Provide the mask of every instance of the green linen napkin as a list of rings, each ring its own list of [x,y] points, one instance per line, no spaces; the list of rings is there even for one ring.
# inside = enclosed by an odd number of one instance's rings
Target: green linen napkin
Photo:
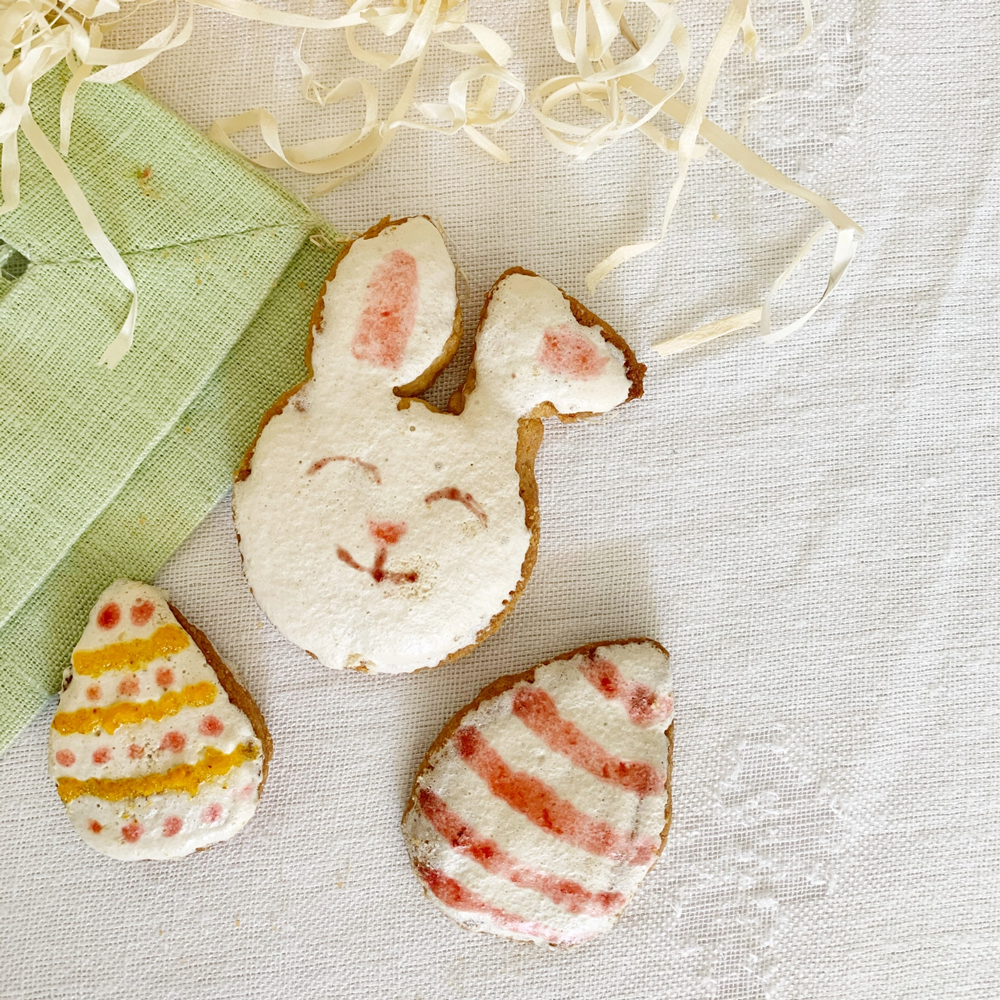
[[[97,595],[116,575],[149,579],[224,492],[263,412],[283,390],[304,377],[303,351],[312,307],[337,250],[337,238],[305,206],[255,169],[201,136],[136,88],[123,84],[82,87],[77,101],[68,165],[136,280],[140,311],[133,347],[112,372],[96,363],[127,313],[130,298],[98,257],[57,185],[25,142],[21,142],[23,204],[0,219],[0,238],[24,257],[8,259],[0,276],[0,754],[53,691]],[[58,142],[60,93],[69,74],[59,67],[36,84],[31,101],[34,118],[54,144]]]

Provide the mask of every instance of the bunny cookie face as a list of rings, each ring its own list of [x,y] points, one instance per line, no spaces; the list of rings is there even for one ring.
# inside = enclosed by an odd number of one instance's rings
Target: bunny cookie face
[[[426,388],[455,353],[460,330],[454,268],[437,227],[422,217],[380,225],[350,245],[327,282],[313,330],[311,378],[281,402],[264,425],[234,484],[233,507],[245,572],[262,609],[281,632],[330,667],[400,673],[433,666],[469,648],[494,629],[519,594],[534,562],[538,515],[532,465],[541,437],[540,415],[598,413],[641,393],[641,368],[623,340],[551,284],[527,272],[508,272],[491,291],[477,337],[475,370],[447,413],[411,397]]]

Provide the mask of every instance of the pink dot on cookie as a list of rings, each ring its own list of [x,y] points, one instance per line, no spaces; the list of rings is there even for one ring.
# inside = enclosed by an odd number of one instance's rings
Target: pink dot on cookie
[[[55,755],[56,762],[61,766],[66,767],[72,766],[76,760],[75,754],[70,749],[63,749],[58,751]]]
[[[133,624],[137,626],[145,626],[150,620],[154,611],[154,606],[152,602],[148,600],[142,600],[133,605],[130,611],[130,617]]]
[[[183,821],[177,815],[166,816],[162,826],[163,834],[166,837],[172,837],[179,833],[183,826]]]
[[[542,366],[553,374],[569,375],[577,379],[586,380],[598,377],[607,365],[608,357],[601,354],[597,347],[583,335],[565,326],[549,329],[544,332],[537,359]]]
[[[88,823],[88,828],[92,833],[97,834],[101,832],[103,828],[102,824],[95,820],[91,819]]]
[[[100,686],[95,684],[96,685],[90,685],[86,690],[86,696],[89,701],[98,701],[101,697],[101,690]]]
[[[238,799],[247,800],[251,798],[257,788],[253,783],[249,783],[241,788],[238,793]]]
[[[120,622],[120,609],[117,603],[111,602],[102,607],[98,613],[96,621],[100,628],[108,630],[115,627]]]
[[[112,759],[112,753],[109,747],[103,746],[105,747],[100,747],[93,752],[92,759],[95,764],[106,764]]]
[[[174,681],[174,674],[172,669],[168,667],[159,667],[156,672],[156,681],[159,686],[165,688],[170,686]]]
[[[201,720],[199,724],[199,731],[202,735],[215,737],[220,735],[223,731],[225,727],[221,720],[217,717],[213,715],[208,715]]]
[[[118,693],[122,696],[133,696],[138,694],[140,686],[137,678],[133,677],[129,677],[121,681],[118,687]]]
[[[218,822],[222,815],[222,806],[218,803],[212,803],[203,809],[201,815],[202,821],[207,824],[212,824]]]
[[[128,746],[127,753],[128,757],[133,760],[141,758],[144,754],[144,748],[140,745],[136,743],[133,743]]]
[[[121,828],[121,832],[124,839],[130,843],[134,843],[138,841],[144,832],[142,827],[138,822],[134,820]]]
[[[160,750],[168,750],[176,753],[182,751],[186,745],[186,736],[181,732],[174,730],[170,730],[164,735],[160,745]]]

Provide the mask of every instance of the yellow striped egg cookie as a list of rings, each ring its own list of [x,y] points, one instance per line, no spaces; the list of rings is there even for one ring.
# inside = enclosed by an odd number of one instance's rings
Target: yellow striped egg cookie
[[[402,824],[412,864],[429,898],[462,926],[511,938],[557,945],[577,944],[607,931],[614,923],[663,849],[669,825],[673,702],[667,652],[657,643],[643,638],[583,647],[520,674],[499,678],[451,720],[432,745],[418,773]]]
[[[63,687],[49,735],[49,769],[73,825],[84,841],[101,853],[127,860],[177,858],[231,838],[245,826],[257,808],[271,752],[271,740],[259,709],[203,635],[172,607],[163,591],[140,582],[117,580],[100,596],[64,676]]]

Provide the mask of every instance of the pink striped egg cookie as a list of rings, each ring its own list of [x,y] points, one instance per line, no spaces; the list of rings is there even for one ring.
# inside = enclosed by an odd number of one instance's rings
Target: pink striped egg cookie
[[[164,591],[135,581],[115,580],[97,601],[67,669],[49,740],[49,770],[75,830],[98,852],[125,860],[178,858],[231,838],[243,828],[255,812],[267,772],[272,743],[258,707],[216,653],[206,637],[169,604]]]
[[[402,825],[411,861],[428,897],[464,928],[553,945],[573,945],[606,932],[620,915],[665,845],[671,812],[670,784],[673,702],[667,651],[650,639],[634,639],[583,647],[523,673],[499,678],[452,718],[432,745],[417,774]]]

